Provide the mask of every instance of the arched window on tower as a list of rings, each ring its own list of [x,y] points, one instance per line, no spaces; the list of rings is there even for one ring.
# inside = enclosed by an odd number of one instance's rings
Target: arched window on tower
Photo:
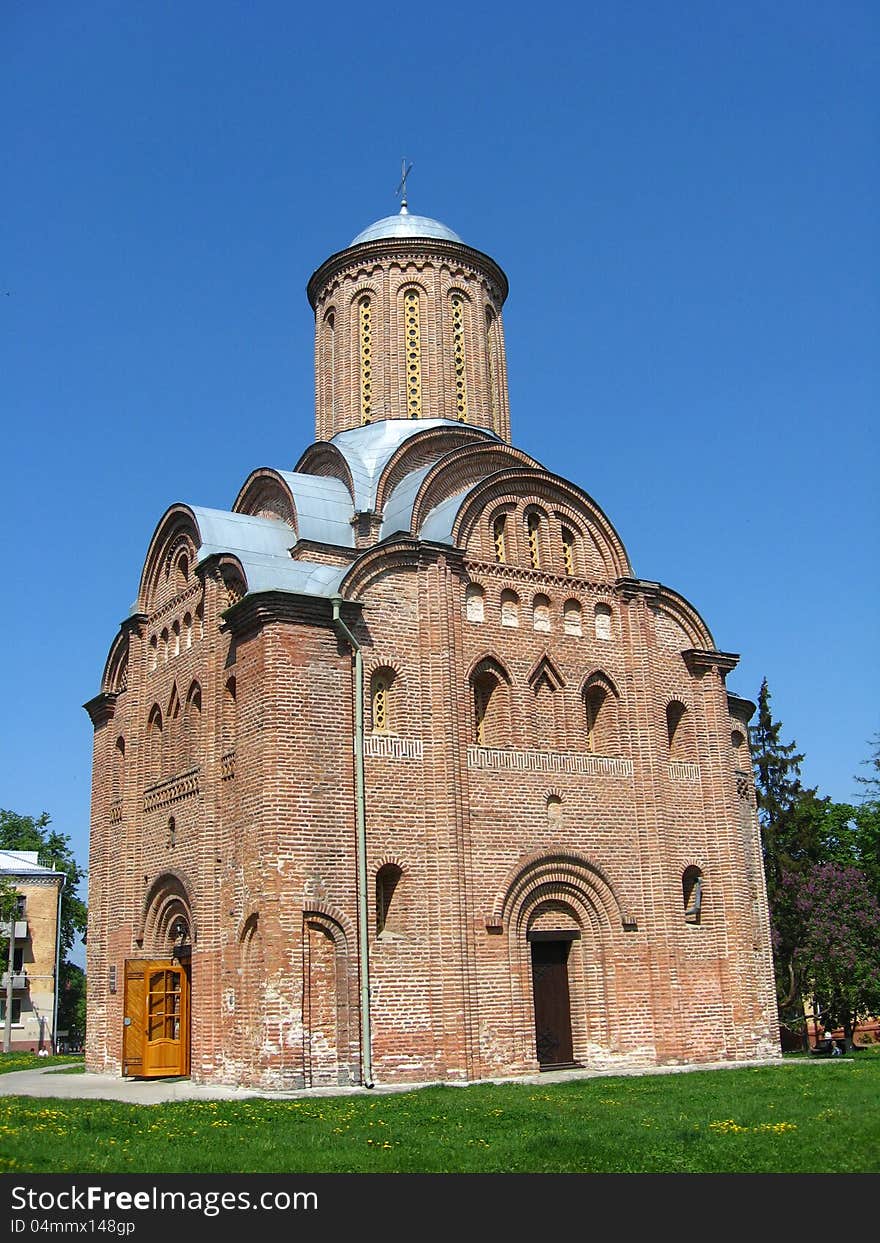
[[[358,326],[361,414],[361,424],[371,423],[373,412],[373,396],[372,349],[373,339],[372,302],[369,295],[363,295],[358,302]]]
[[[468,403],[465,349],[465,300],[461,294],[453,292],[450,298],[452,325],[453,356],[455,387],[456,415],[459,421],[466,422],[468,417]]]
[[[486,307],[486,336],[487,358],[487,372],[489,384],[489,394],[491,419],[493,430],[500,435],[500,395],[498,371],[499,367],[498,356],[498,334],[497,317],[492,307]]]
[[[321,337],[321,375],[320,380],[324,421],[324,434],[328,436],[333,432],[333,418],[335,410],[336,356],[335,309],[331,307],[326,311],[323,321]]]
[[[420,419],[422,412],[421,364],[420,297],[417,289],[407,289],[404,293],[404,336],[407,412],[409,418]]]
[[[385,932],[392,933],[400,930],[398,916],[400,912],[399,898],[395,900],[403,874],[401,868],[394,864],[384,864],[376,873],[376,924],[377,936]]]

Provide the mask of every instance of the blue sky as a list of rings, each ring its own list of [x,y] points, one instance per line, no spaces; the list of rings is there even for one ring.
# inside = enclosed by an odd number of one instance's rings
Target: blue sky
[[[617,526],[639,576],[668,584],[690,599],[708,622],[718,648],[742,654],[728,686],[753,700],[766,674],[785,735],[805,750],[804,780],[846,800],[880,722],[877,651],[878,164],[878,9],[871,3],[583,3],[425,6],[145,0],[35,3],[7,0],[0,19],[4,192],[0,201],[0,309],[5,499],[1,541],[7,589],[0,622],[7,661],[0,806],[35,815],[46,809],[86,862],[92,729],[81,704],[96,693],[108,646],[135,596],[142,560],[157,520],[173,501],[229,508],[246,474],[262,464],[290,468],[313,437],[312,316],[303,290],[310,273],[372,220],[396,210],[401,157],[411,160],[410,210],[437,217],[500,263],[511,281],[505,319],[514,443],[589,491]]]

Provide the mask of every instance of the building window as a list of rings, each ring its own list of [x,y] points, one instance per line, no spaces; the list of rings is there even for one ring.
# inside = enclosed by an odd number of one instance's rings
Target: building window
[[[192,647],[193,639],[193,621],[190,613],[185,613],[183,620],[183,642],[184,650],[188,650]]]
[[[490,732],[487,723],[491,698],[497,686],[497,682],[485,674],[482,678],[475,679],[473,685],[475,722],[475,738],[477,745],[482,746],[488,745],[490,738]]]
[[[515,628],[519,626],[519,600],[515,592],[509,589],[502,591],[500,599],[501,607],[501,620],[502,626]]]
[[[500,408],[497,353],[497,321],[495,312],[487,306],[486,314],[487,372],[488,370],[491,420],[493,429],[500,434]]]
[[[456,414],[459,421],[467,421],[468,405],[465,363],[464,317],[464,300],[459,294],[452,294],[451,301],[453,344],[453,355],[455,378]]]
[[[617,749],[617,699],[613,686],[601,675],[594,675],[587,684],[584,691],[585,716],[588,748],[592,753],[606,755],[614,754]]]
[[[335,409],[335,311],[331,308],[327,312],[323,320],[321,382],[323,397],[323,413],[326,419],[328,415],[331,420]],[[332,426],[325,423],[325,430],[332,431]]]
[[[494,520],[493,527],[493,543],[496,562],[501,563],[506,563],[507,559],[506,534],[506,515],[500,515]]]
[[[402,871],[399,866],[392,864],[386,864],[379,869],[376,875],[376,922],[377,936],[386,931],[390,932],[397,931],[396,922],[392,917],[392,907],[395,917],[398,913],[399,903],[394,903],[394,898],[402,877]]]
[[[479,584],[471,583],[466,588],[465,596],[466,600],[466,616],[468,621],[478,623],[483,622],[485,617],[485,594],[483,589]]]
[[[391,729],[391,687],[392,677],[387,670],[379,670],[373,676],[371,682],[372,729],[374,733],[388,733]]]
[[[148,721],[148,780],[154,782],[158,780],[162,771],[162,738],[163,732],[161,711],[158,705],[154,705],[150,713]]]
[[[22,1026],[21,1011],[21,999],[12,999],[11,1018],[11,1026]],[[0,1000],[0,1026],[6,1023],[6,998],[4,995]]]
[[[176,845],[176,837],[177,831],[175,818],[173,816],[168,819],[166,844],[169,849],[174,849]]]
[[[236,733],[236,677],[229,677],[225,684],[223,697],[222,716],[222,741],[224,753],[235,747]]]
[[[541,522],[538,514],[533,512],[527,515],[527,532],[530,561],[532,569],[539,569],[541,564],[540,546]]]
[[[606,604],[600,603],[595,606],[594,619],[595,637],[601,640],[610,640],[612,637],[612,609]]]
[[[580,603],[575,600],[567,600],[563,607],[563,619],[564,633],[579,636],[582,634],[582,612]]]
[[[546,632],[550,632],[551,628],[550,605],[550,599],[545,595],[539,594],[534,597],[533,606],[533,627],[535,631]]]
[[[366,424],[371,422],[373,410],[372,393],[372,309],[370,296],[364,296],[359,300],[358,309],[361,403],[361,423]]]
[[[150,651],[149,660],[149,671],[155,671],[158,665],[158,643],[157,636],[153,635],[150,639],[149,644]]]
[[[114,800],[122,797],[124,782],[125,748],[125,742],[123,737],[119,737],[116,742],[114,752],[112,782],[112,796]]]
[[[495,747],[509,745],[510,724],[506,677],[494,662],[488,657],[471,676],[474,716],[474,735],[477,745]]]
[[[701,912],[703,881],[702,874],[697,867],[692,866],[686,869],[682,878],[684,913],[685,922],[698,925],[701,921]]]
[[[679,761],[691,759],[690,736],[690,730],[687,707],[679,701],[672,701],[667,705],[666,714],[668,746],[670,759]]]
[[[407,412],[410,418],[419,418],[422,412],[421,401],[420,323],[420,304],[419,295],[416,290],[407,290],[404,297],[406,376],[407,402]]]
[[[561,530],[562,542],[564,571],[567,576],[573,576],[575,572],[575,538],[573,532],[567,527],[563,526]]]

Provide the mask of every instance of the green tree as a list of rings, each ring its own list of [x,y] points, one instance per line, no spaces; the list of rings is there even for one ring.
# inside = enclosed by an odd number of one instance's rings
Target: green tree
[[[62,965],[58,1005],[58,1030],[68,1032],[66,1039],[68,1046],[78,1046],[84,1043],[86,1027],[86,979],[85,972],[75,964],[68,962]]]
[[[854,1031],[860,1017],[880,1013],[880,906],[863,872],[855,867],[825,861],[800,872],[785,873],[781,886],[787,897],[786,908],[792,910],[799,924],[798,943],[795,952],[799,975],[810,991],[826,1025],[832,1027],[843,1026],[846,1047],[852,1049]]]
[[[763,859],[769,899],[771,903],[781,883],[783,872],[791,870],[798,856],[802,856],[801,836],[805,828],[809,828],[809,819],[797,815],[806,794],[815,795],[815,791],[806,791],[801,782],[800,769],[804,756],[797,751],[796,743],[784,743],[781,739],[782,722],[774,721],[770,705],[771,697],[766,677],[762,682],[758,699],[758,713],[756,723],[750,729],[750,742],[753,760],[758,814],[761,827]]]
[[[75,860],[68,836],[50,828],[51,818],[47,812],[35,818],[0,809],[0,849],[16,851],[36,851],[41,865],[63,872],[66,878],[62,891],[60,917],[60,946],[62,962],[65,962],[77,936],[86,930],[87,905],[78,897],[77,890],[86,874]]]
[[[874,748],[872,755],[862,763],[868,768],[868,775],[856,775],[855,780],[865,788],[864,801],[880,801],[880,734],[876,734],[871,741]]]

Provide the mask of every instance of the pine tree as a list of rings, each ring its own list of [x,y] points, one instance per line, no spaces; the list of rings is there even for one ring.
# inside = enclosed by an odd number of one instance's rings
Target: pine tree
[[[780,738],[783,723],[774,721],[770,706],[771,697],[765,677],[759,693],[757,722],[749,729],[754,768],[758,814],[762,832],[762,846],[768,894],[771,902],[781,883],[783,872],[791,868],[798,853],[798,811],[806,795],[815,797],[815,790],[806,791],[800,780],[800,766],[805,756],[797,751],[796,743],[783,743]]]

